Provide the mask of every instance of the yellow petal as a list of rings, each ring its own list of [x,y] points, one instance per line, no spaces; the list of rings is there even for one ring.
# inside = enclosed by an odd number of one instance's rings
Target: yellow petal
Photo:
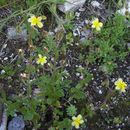
[[[79,129],[79,125],[75,125],[75,128],[78,129]]]
[[[83,117],[79,114],[77,117],[78,120],[81,120],[82,118]]]
[[[124,86],[127,87],[127,85],[124,81]]]
[[[75,120],[77,118],[74,116],[73,115],[72,120]]]
[[[121,92],[126,92],[126,90],[124,89],[122,89]]]
[[[45,55],[43,58],[45,64],[47,62],[46,58],[47,60],[47,57]]]
[[[47,63],[47,60],[45,58],[44,63]]]
[[[83,124],[84,122],[84,120],[82,120],[81,119],[80,124]]]
[[[117,81],[116,80],[114,84],[117,85],[115,86],[119,85],[119,83],[123,81],[120,77]]]
[[[92,25],[92,28],[95,28],[95,25]]]
[[[31,23],[31,26],[35,26],[36,24],[35,23]]]
[[[115,90],[116,88],[116,90],[120,90],[120,87],[116,86]]]
[[[39,28],[42,28],[43,26],[42,22],[38,22],[37,25]]]
[[[37,60],[36,63],[39,64],[40,64],[39,60]]]
[[[96,27],[96,30],[99,31],[102,29],[100,27]]]
[[[117,86],[118,82],[116,80],[114,84]]]
[[[41,61],[41,65],[44,65],[43,61],[42,63]]]
[[[36,25],[36,22],[31,20],[30,24],[31,22],[31,26],[32,26]]]
[[[45,61],[47,58],[45,55],[44,57]]]
[[[76,123],[72,122],[72,126],[75,126],[75,124]]]
[[[41,58],[43,56],[40,54],[38,54],[38,57]]]
[[[33,18],[34,20],[35,16],[34,15],[32,16],[28,19],[28,22],[31,22]]]
[[[101,23],[100,21],[99,26],[102,27],[103,25],[102,21]]]
[[[97,17],[96,19],[92,21],[92,24],[98,23],[99,21],[99,19]]]
[[[37,18],[39,22],[43,19],[42,18],[41,16]]]
[[[30,18],[29,17],[28,22],[31,22],[32,18]]]

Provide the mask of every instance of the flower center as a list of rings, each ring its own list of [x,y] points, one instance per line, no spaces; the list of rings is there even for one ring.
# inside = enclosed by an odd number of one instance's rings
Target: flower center
[[[45,62],[45,58],[40,58],[39,61],[41,62]]]
[[[94,23],[95,27],[99,27],[100,26],[99,22],[96,22]]]
[[[78,119],[76,119],[75,122],[78,126],[80,124],[80,120]]]

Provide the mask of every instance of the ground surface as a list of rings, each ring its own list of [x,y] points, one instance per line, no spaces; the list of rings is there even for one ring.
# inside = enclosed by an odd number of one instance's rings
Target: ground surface
[[[85,92],[88,98],[84,102],[83,104],[79,102],[79,106],[83,107],[89,103],[92,108],[94,116],[88,117],[86,127],[84,130],[130,130],[130,88],[129,90],[130,84],[130,56],[129,52],[123,61],[116,59],[117,66],[114,70],[111,75],[107,75],[101,68],[101,63],[97,59],[96,63],[88,63],[85,61],[79,59],[79,54],[87,55],[87,48],[83,50],[82,44],[78,44],[74,43],[68,47],[65,54],[61,52],[61,54],[57,66],[58,67],[62,66],[62,62],[66,61],[63,69],[69,76],[66,78],[72,81],[72,86],[74,86],[80,81],[85,78],[83,74],[77,71],[77,69],[84,69],[89,72],[93,79],[86,85]],[[7,24],[2,30],[0,34],[0,74],[1,72],[0,81],[0,89],[5,91],[9,99],[10,99],[15,95],[25,94],[27,90],[26,86],[25,86],[21,80],[20,73],[24,72],[24,70],[29,61],[28,60],[28,56],[30,55],[30,49],[26,41],[21,40],[23,39],[18,39],[12,40],[7,38],[7,30],[9,26],[14,26],[16,22],[20,20],[20,16],[19,18],[14,19]],[[82,10],[78,10],[77,13],[80,12],[80,16],[74,20],[74,24],[78,27],[83,25],[78,25],[83,23],[86,18],[90,18],[92,16],[99,16],[100,19],[105,22],[107,17],[112,15],[112,13],[108,12],[105,2],[102,6],[102,9],[94,9],[86,4]],[[128,83],[128,88],[124,94],[119,94],[111,92],[114,88],[114,82],[120,77]],[[12,9],[8,8],[0,8],[0,19],[6,18],[11,15]],[[23,50],[25,55],[24,56],[23,63],[17,64],[18,59],[20,59],[19,53],[19,49]],[[121,117],[121,123],[117,124],[112,121],[116,117]],[[32,124],[28,121],[26,129],[32,130]],[[92,34],[90,32],[86,39],[91,39]],[[8,72],[7,76],[3,76],[4,71]],[[52,118],[47,116],[46,122]],[[37,76],[38,75],[32,75],[32,79]],[[82,39],[85,36],[78,36]],[[42,38],[38,38],[37,41],[38,41]],[[40,128],[39,130],[45,130]],[[31,55],[33,55],[32,51]],[[54,59],[50,59],[50,61]],[[112,98],[108,97],[112,96]],[[47,70],[44,71],[48,72]],[[55,30],[50,30],[53,31]]]

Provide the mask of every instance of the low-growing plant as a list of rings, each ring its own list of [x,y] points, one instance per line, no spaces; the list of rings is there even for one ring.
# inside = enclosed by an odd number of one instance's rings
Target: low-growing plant
[[[126,45],[124,37],[127,29],[126,25],[124,23],[124,17],[120,15],[115,15],[115,18],[114,16],[113,20],[108,19],[107,23],[105,24],[103,29],[99,32],[95,33],[94,38],[91,40],[85,41],[87,42],[82,45],[88,46],[90,50],[88,55],[87,58],[90,62],[96,61],[98,60],[101,64],[102,62],[103,71],[105,71],[107,73],[111,73],[114,69],[116,66],[116,65],[115,61],[119,60],[123,60],[128,53],[129,52],[124,50],[126,50]]]
[[[1,65],[0,69],[3,70],[0,76],[0,80],[7,83],[7,89],[3,87],[0,96],[0,101],[6,106],[8,117],[14,117],[15,114],[22,115],[25,121],[31,125],[31,129],[37,129],[42,128],[50,130],[70,130],[74,128],[87,128],[87,119],[92,119],[99,114],[97,110],[103,110],[108,109],[109,102],[112,102],[112,97],[125,93],[127,89],[127,83],[121,78],[117,79],[113,85],[115,85],[114,91],[110,85],[108,73],[110,75],[117,66],[117,61],[123,60],[128,53],[126,45],[125,38],[128,37],[128,28],[126,27],[124,17],[116,14],[113,18],[108,18],[107,23],[102,23],[98,18],[92,21],[91,27],[88,24],[87,28],[91,28],[91,38],[87,39],[86,41],[82,42],[73,36],[73,21],[75,16],[73,12],[69,12],[65,14],[65,22],[58,16],[56,5],[64,2],[64,0],[27,0],[23,2],[21,8],[24,9],[20,11],[17,7],[12,7],[17,10],[17,11],[7,18],[0,21],[2,27],[11,19],[20,15],[22,20],[17,27],[24,26],[28,32],[28,39],[25,50],[19,48],[17,53],[18,57],[16,61],[13,64]],[[86,90],[90,89],[95,92],[96,90],[96,86],[89,86],[89,83],[94,80],[94,76],[88,65],[92,65],[94,63],[99,63],[100,67],[99,68],[105,75],[105,80],[100,83],[102,86],[106,87],[107,92],[104,91],[104,98],[100,105],[92,102],[94,94]],[[49,18],[44,15],[50,13],[55,20],[55,25],[59,25],[60,29],[51,34],[46,27],[48,24],[46,22]],[[105,117],[104,122],[119,125],[123,120],[118,114],[115,118]],[[13,92],[9,94],[9,90],[13,90]],[[5,4],[5,1],[1,1],[2,4]],[[44,9],[49,12],[43,12]],[[128,103],[124,103],[126,107]]]

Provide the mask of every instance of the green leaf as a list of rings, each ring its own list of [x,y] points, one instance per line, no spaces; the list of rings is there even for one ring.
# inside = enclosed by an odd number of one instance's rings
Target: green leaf
[[[85,98],[85,94],[83,90],[76,88],[71,88],[70,93],[72,98],[74,98],[79,100],[80,99],[84,99]]]
[[[22,109],[23,116],[24,114],[24,119],[27,120],[32,120],[34,116],[34,112],[26,109],[24,109],[23,111]]]
[[[58,128],[61,130],[61,129],[65,129],[66,127],[66,130],[70,130],[71,126],[71,122],[72,122],[70,119],[66,118],[62,121],[59,121],[58,124]]]
[[[70,116],[72,116],[76,115],[77,111],[77,108],[73,105],[69,105],[71,106],[68,106],[67,110],[67,114]]]

